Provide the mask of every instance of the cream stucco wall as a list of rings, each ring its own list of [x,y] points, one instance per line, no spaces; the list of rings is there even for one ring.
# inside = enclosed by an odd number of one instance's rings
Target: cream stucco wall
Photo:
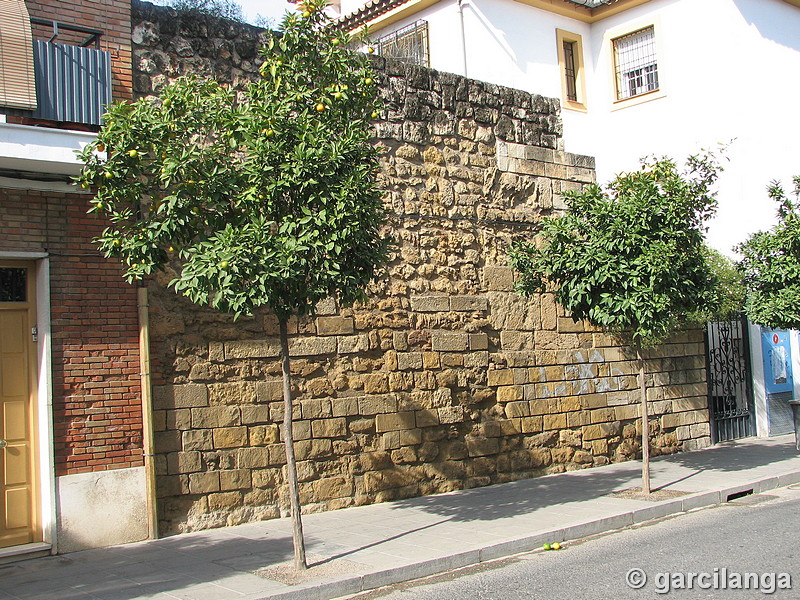
[[[64,553],[142,540],[148,536],[144,467],[136,467],[61,476],[56,478],[58,514],[58,552]]]

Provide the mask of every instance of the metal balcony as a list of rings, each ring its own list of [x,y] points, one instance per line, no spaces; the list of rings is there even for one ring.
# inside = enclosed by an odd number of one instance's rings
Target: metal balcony
[[[53,26],[53,36],[48,40],[34,40],[33,52],[37,106],[36,110],[0,109],[4,114],[65,123],[73,123],[97,126],[101,124],[106,105],[111,102],[111,61],[109,52],[100,50],[98,41],[102,31],[32,18],[33,23]],[[89,34],[81,46],[58,43],[54,41],[60,29]],[[86,47],[94,43],[95,48]]]

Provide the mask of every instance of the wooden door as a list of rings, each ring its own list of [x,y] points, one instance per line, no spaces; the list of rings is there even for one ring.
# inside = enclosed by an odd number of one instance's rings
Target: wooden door
[[[31,264],[0,262],[0,547],[8,547],[42,540],[38,507],[36,423],[35,328],[34,270]]]

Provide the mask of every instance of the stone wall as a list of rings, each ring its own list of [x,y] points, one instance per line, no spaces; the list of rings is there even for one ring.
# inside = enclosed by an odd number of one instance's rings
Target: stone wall
[[[320,304],[316,317],[291,323],[298,467],[305,511],[322,510],[467,488],[630,459],[639,453],[635,353],[604,334],[566,317],[549,293],[528,299],[517,295],[506,254],[512,240],[532,235],[538,220],[563,206],[563,193],[594,181],[593,158],[563,153],[558,101],[453,75],[375,60],[386,108],[376,127],[376,143],[383,151],[381,180],[398,246],[385,278],[372,287],[368,304],[340,310],[331,301]],[[168,274],[151,289],[161,528],[164,532],[183,531],[278,516],[286,513],[281,434],[282,405],[276,319],[267,313],[239,320],[197,308],[163,288]],[[680,334],[648,357],[654,455],[690,449],[709,444],[702,332],[695,330]],[[134,28],[138,93],[149,93],[192,63],[221,74],[219,59],[202,56],[203,48],[218,45],[236,49],[257,41],[257,31],[240,27],[233,38],[198,40],[168,11],[145,6]],[[241,73],[253,71],[240,50],[231,53],[232,62]],[[171,64],[170,74],[156,67]]]

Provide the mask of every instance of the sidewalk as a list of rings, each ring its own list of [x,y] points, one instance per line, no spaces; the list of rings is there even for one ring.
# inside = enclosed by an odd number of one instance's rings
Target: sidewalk
[[[752,489],[755,493],[800,482],[800,456],[794,447],[794,435],[771,439],[730,442],[705,450],[655,459],[652,464],[653,487],[688,492],[681,496],[657,502],[613,497],[613,492],[640,485],[640,462],[629,462],[465,491],[304,516],[307,549],[312,565],[304,582],[285,584],[287,572],[278,567],[292,560],[291,528],[288,518],[175,536],[159,540],[0,565],[0,599],[90,600],[132,600],[141,598],[203,600],[329,599],[538,548],[545,542],[567,541],[676,513],[726,501],[731,494]]]

